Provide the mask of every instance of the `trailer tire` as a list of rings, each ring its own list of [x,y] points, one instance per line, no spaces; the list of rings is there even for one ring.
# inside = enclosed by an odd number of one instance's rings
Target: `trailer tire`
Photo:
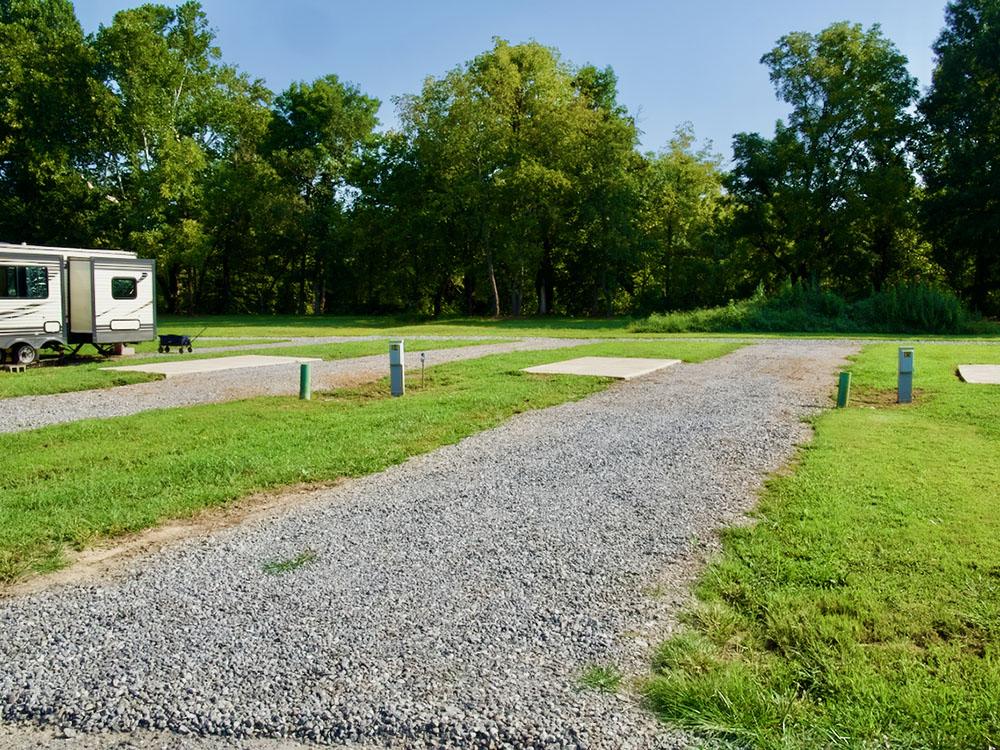
[[[37,350],[31,344],[25,343],[14,346],[13,353],[13,361],[17,364],[28,366],[34,364],[37,360]]]
[[[157,353],[162,353],[164,352],[164,348],[161,346],[159,346],[157,351],[159,352]]]
[[[188,346],[187,349],[188,353],[192,353],[193,349],[191,346]]]

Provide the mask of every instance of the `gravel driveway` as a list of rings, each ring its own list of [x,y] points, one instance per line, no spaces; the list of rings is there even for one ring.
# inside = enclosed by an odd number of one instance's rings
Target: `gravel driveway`
[[[88,732],[146,727],[186,735],[251,736],[414,747],[535,747],[650,748],[687,746],[689,741],[660,727],[624,690],[617,696],[581,689],[579,676],[590,665],[613,665],[636,675],[648,669],[651,646],[669,630],[684,590],[716,529],[737,519],[752,503],[764,476],[780,467],[809,433],[801,418],[829,404],[834,371],[855,347],[836,342],[787,341],[749,346],[716,360],[671,368],[570,404],[520,415],[502,426],[372,476],[319,492],[283,514],[177,544],[131,564],[118,577],[96,584],[67,586],[0,602],[0,716],[7,721],[38,721]],[[306,552],[315,559],[281,576],[264,573],[266,562],[293,558]]]
[[[17,432],[55,424],[87,419],[123,416],[149,410],[237,400],[256,396],[297,394],[299,386],[299,364],[286,364],[174,377],[164,380],[140,383],[112,388],[39,396],[28,396],[0,399],[0,433]],[[314,390],[331,389],[375,379],[388,374],[388,356],[384,354],[313,363],[311,368]],[[502,353],[570,347],[593,343],[597,340],[536,338],[509,342],[430,350],[426,352],[426,366]],[[420,368],[419,350],[406,352],[407,368]],[[328,336],[329,339],[309,339],[309,343],[341,343],[360,339]],[[240,351],[242,347],[227,350]]]

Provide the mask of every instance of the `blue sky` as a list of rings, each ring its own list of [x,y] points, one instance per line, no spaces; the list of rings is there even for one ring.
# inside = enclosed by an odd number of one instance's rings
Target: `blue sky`
[[[690,120],[699,139],[712,139],[715,149],[729,158],[731,135],[742,130],[772,134],[775,120],[785,114],[787,108],[777,101],[760,58],[787,31],[817,31],[839,19],[878,24],[910,60],[910,69],[924,88],[929,82],[933,59],[930,47],[943,25],[945,0],[696,0],[692,1],[586,0],[496,0],[489,2],[447,0],[347,2],[332,0],[202,0],[226,61],[267,82],[276,91],[296,80],[310,80],[332,72],[382,100],[381,121],[390,127],[395,121],[392,96],[418,91],[426,75],[439,75],[490,47],[494,35],[516,42],[532,39],[559,49],[568,62],[613,66],[619,78],[620,99],[638,119],[644,149],[656,150],[665,144],[678,124]],[[77,0],[76,11],[87,33],[111,21],[116,10],[139,4],[138,0]]]

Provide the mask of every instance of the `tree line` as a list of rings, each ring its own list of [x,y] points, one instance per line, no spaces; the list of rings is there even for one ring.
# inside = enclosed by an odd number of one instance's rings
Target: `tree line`
[[[789,113],[770,134],[737,133],[729,165],[684,124],[660,151],[642,153],[636,121],[620,103],[613,68],[571,64],[550,47],[495,40],[492,48],[394,101],[400,126],[379,132],[378,100],[333,74],[276,92],[223,59],[208,19],[197,2],[123,10],[95,33],[85,36],[69,0],[0,0],[0,240],[38,244],[127,248],[157,259],[161,309],[168,312],[311,313],[349,312],[630,314],[708,306],[799,281],[855,299],[914,280],[948,287],[984,314],[1000,310],[1000,0],[956,0],[947,6],[931,85],[922,96],[897,47],[876,27],[838,22],[817,33],[788,33],[761,59]]]

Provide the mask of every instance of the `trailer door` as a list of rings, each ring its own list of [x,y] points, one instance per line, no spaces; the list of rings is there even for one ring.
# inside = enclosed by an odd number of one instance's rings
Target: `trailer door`
[[[140,342],[153,339],[155,335],[155,261],[142,259],[119,259],[95,257],[91,259],[92,272],[94,343]]]
[[[86,342],[93,333],[94,322],[93,291],[92,285],[93,279],[93,271],[90,258],[70,258],[67,263],[69,280],[68,287],[70,330],[71,334],[78,334],[86,337]]]

